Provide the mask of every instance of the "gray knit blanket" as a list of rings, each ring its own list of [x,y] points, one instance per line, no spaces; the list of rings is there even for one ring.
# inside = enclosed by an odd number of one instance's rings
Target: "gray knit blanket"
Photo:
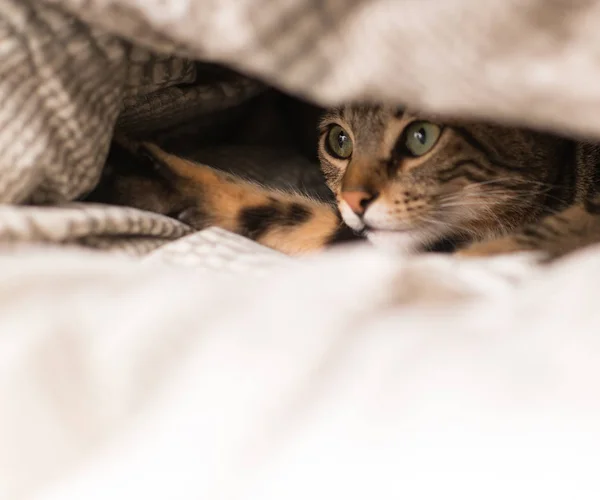
[[[558,130],[597,134],[600,130],[600,114],[593,105],[600,102],[599,32],[593,20],[600,18],[600,1],[492,0],[452,0],[441,2],[418,2],[407,0],[191,0],[187,2],[150,0],[0,0],[0,203],[0,243],[37,242],[75,244],[144,254],[187,233],[190,228],[167,218],[134,210],[73,203],[92,190],[100,177],[114,129],[138,136],[150,136],[199,123],[209,132],[223,114],[236,110],[261,93],[267,84],[324,105],[362,98],[388,100],[442,113],[509,120]],[[271,171],[242,153],[229,152],[220,158],[263,175]],[[294,184],[304,170],[293,161],[282,170]],[[219,63],[237,72],[223,75],[207,63]]]

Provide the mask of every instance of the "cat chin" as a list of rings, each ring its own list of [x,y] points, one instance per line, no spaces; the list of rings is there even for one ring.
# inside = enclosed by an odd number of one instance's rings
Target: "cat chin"
[[[426,245],[430,243],[430,239],[420,231],[397,231],[375,230],[368,230],[365,235],[370,243],[377,247],[385,250],[408,255],[414,254],[420,252]]]

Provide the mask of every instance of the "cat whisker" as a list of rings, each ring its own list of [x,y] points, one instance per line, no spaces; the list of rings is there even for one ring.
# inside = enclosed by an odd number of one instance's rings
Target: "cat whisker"
[[[452,230],[454,232],[464,232],[465,230],[464,226],[448,221],[432,218],[425,216],[419,216],[418,221],[434,227],[439,227]],[[446,231],[443,232],[446,233]]]
[[[509,182],[510,184],[514,183],[514,179],[512,178],[506,177],[504,178],[497,178],[466,185],[463,189],[474,189],[483,186],[494,184],[501,184]]]
[[[532,186],[545,187],[551,189],[555,187],[555,185],[534,179],[522,177],[505,177],[501,178],[497,178],[470,184],[464,187],[464,189],[474,189],[480,186],[484,186],[488,185],[509,183],[511,186],[518,185],[527,185]]]
[[[533,194],[529,191],[501,190],[488,190],[476,193],[475,197],[479,200],[483,202],[487,201],[488,198],[495,202],[504,201],[503,197],[512,200],[530,199]],[[449,195],[447,195],[440,199],[440,203],[455,202],[462,204],[464,203],[468,203],[468,200],[473,200],[473,195],[470,193],[464,193],[464,191]],[[539,195],[548,194],[543,191],[537,191],[535,194]],[[551,196],[549,197],[557,201],[561,201],[559,197]]]

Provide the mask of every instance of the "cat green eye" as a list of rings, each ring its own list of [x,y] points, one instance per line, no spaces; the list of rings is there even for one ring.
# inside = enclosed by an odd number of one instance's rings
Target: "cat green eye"
[[[335,125],[330,128],[325,141],[328,152],[333,156],[340,159],[347,159],[352,155],[353,149],[353,144],[347,132],[339,125]]]
[[[441,134],[441,128],[437,125],[430,122],[422,121],[416,121],[407,126],[404,133],[405,141],[405,146],[409,153],[416,157],[421,156],[429,152],[436,144]]]

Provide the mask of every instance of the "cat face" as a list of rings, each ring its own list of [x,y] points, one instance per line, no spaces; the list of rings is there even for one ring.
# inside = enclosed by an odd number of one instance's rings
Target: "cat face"
[[[544,208],[554,184],[558,182],[569,142],[536,132],[485,124],[442,123],[430,117],[390,107],[356,105],[330,110],[320,124],[319,154],[321,167],[346,224],[375,243],[394,246],[406,251],[416,251],[443,238],[460,237],[476,240],[505,233],[536,217]]]

